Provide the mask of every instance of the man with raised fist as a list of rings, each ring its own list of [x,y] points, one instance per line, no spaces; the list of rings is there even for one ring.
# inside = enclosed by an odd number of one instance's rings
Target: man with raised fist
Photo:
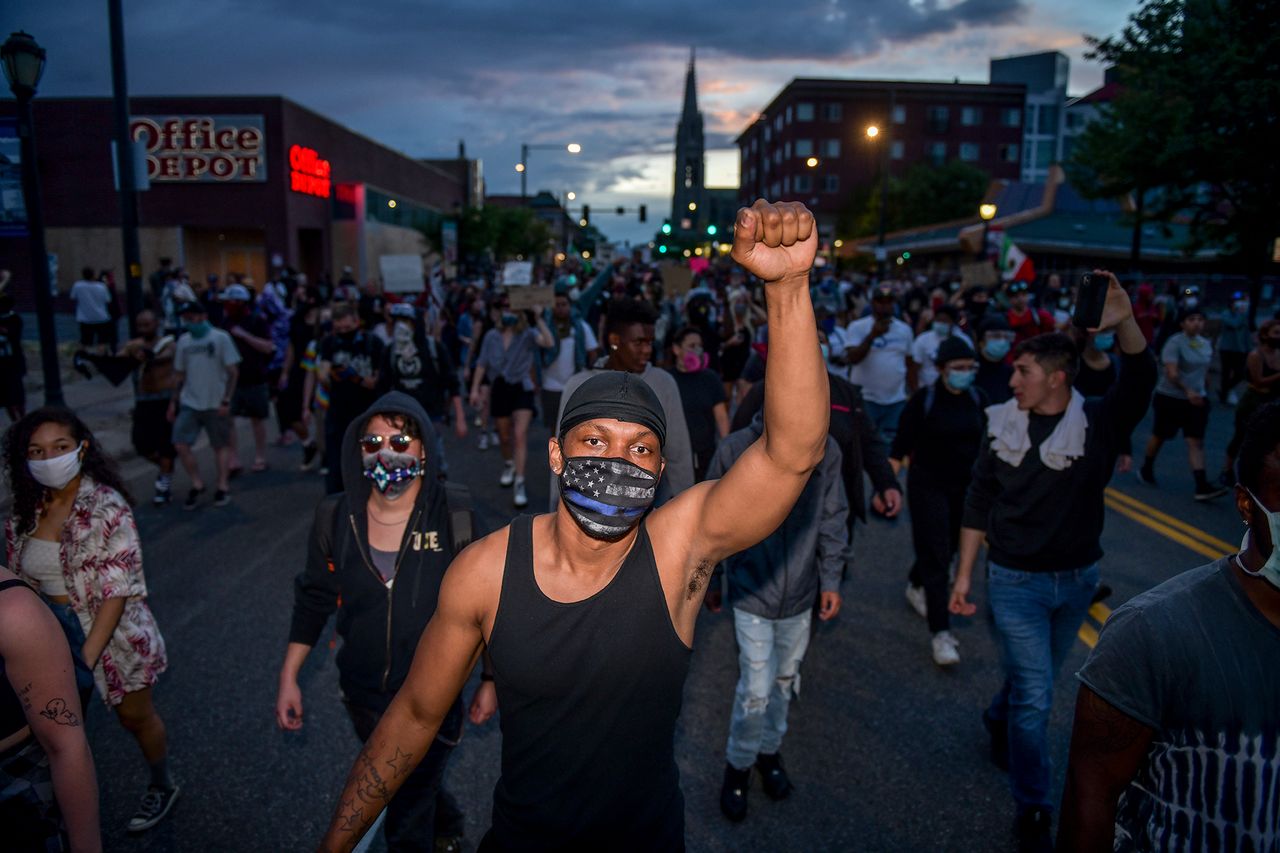
[[[321,848],[326,851],[350,851],[424,754],[483,650],[490,656],[502,718],[502,767],[494,798],[492,825],[480,850],[538,849],[683,850],[683,804],[672,746],[696,621],[711,570],[721,559],[752,546],[785,519],[823,455],[829,416],[828,388],[807,282],[818,240],[814,218],[803,204],[759,202],[737,213],[732,257],[766,284],[770,342],[762,434],[719,480],[697,484],[650,512],[664,464],[667,416],[651,389],[635,375],[619,371],[602,371],[575,390],[563,404],[559,433],[548,440],[550,467],[560,481],[560,500],[552,514],[522,517],[460,553],[443,579],[437,610],[422,636],[410,673],[357,759]]]

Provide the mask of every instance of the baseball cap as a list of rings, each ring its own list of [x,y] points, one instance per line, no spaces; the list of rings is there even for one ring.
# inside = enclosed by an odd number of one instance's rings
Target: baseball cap
[[[238,283],[230,285],[224,289],[220,297],[222,301],[239,301],[248,302],[253,299],[248,289],[243,285]]]
[[[388,310],[391,317],[411,319],[415,319],[416,313],[413,305],[405,302],[401,302],[390,305]]]
[[[878,300],[887,299],[892,300],[897,298],[891,286],[887,284],[880,284],[875,287],[872,292],[872,300]]]
[[[177,309],[177,313],[179,316],[191,314],[206,314],[207,310],[203,304],[197,301],[188,301],[180,304]]]

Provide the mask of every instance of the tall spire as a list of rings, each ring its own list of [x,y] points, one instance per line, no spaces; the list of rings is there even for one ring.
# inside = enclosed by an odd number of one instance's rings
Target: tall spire
[[[696,56],[696,47],[692,47],[686,77],[683,109],[682,113],[683,117],[690,118],[698,115],[696,91],[696,72],[695,68]]]

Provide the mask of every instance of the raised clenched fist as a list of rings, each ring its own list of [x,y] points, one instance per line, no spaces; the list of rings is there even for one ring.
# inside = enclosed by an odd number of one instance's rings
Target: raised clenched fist
[[[770,203],[760,198],[752,206],[739,209],[735,223],[732,256],[737,263],[765,282],[774,282],[802,277],[806,281],[814,260],[818,239],[816,224],[813,215],[803,204],[795,202]]]

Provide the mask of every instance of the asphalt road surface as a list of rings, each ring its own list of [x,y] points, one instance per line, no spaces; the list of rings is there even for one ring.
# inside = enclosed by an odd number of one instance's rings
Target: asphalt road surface
[[[934,850],[987,851],[1009,849],[1012,803],[1005,775],[989,764],[980,712],[1000,683],[997,653],[984,614],[955,623],[963,663],[945,672],[932,664],[926,625],[906,604],[902,593],[912,557],[908,521],[858,526],[839,619],[816,627],[782,752],[796,788],[789,800],[774,804],[754,784],[747,821],[731,826],[717,809],[724,745],[737,669],[731,617],[702,613],[676,743],[686,803],[690,851]],[[276,675],[286,642],[294,576],[301,567],[313,506],[321,494],[321,477],[296,472],[299,450],[272,446],[269,471],[236,479],[231,506],[190,512],[149,506],[151,474],[142,461],[131,463],[150,599],[168,646],[171,667],[156,688],[156,701],[169,729],[172,770],[184,789],[169,819],[146,834],[130,837],[123,828],[146,786],[146,768],[133,742],[100,703],[88,712],[89,731],[99,775],[105,841],[113,851],[303,851],[316,847],[359,744],[341,705],[330,642],[318,644],[302,675],[306,723],[300,734],[281,733],[273,720]],[[1114,588],[1111,608],[1237,542],[1241,526],[1229,497],[1208,505],[1194,503],[1184,444],[1169,443],[1157,467],[1158,490],[1118,474],[1104,538],[1103,580]],[[468,849],[473,849],[487,827],[499,762],[500,732],[497,721],[469,728],[449,767],[448,784],[466,809]],[[502,462],[496,450],[476,451],[474,433],[464,441],[447,437],[453,478],[472,486],[482,523],[491,529],[511,519],[510,491],[496,485]],[[1082,638],[1068,661],[1057,689],[1051,731],[1056,784],[1061,790],[1077,670],[1089,648]],[[533,430],[529,486],[537,510],[546,493],[545,430]],[[1230,411],[1214,408],[1208,442],[1213,477],[1230,431]],[[1148,422],[1134,435],[1137,449],[1146,438]],[[185,495],[186,479],[179,474],[173,493]],[[978,579],[973,597],[981,604],[986,592]]]

